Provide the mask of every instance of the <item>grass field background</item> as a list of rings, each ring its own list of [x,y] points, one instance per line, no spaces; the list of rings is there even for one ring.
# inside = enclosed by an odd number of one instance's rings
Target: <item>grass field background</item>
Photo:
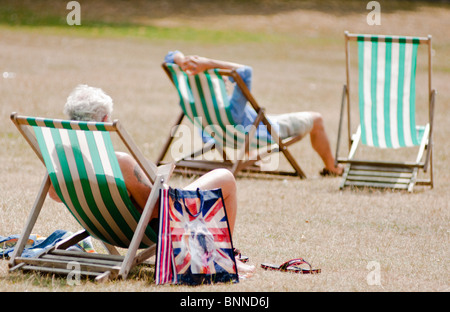
[[[434,189],[417,187],[413,193],[372,190],[339,190],[340,178],[321,178],[318,173],[324,166],[312,149],[308,137],[295,145],[293,151],[309,179],[282,178],[260,179],[241,177],[237,180],[239,209],[233,242],[258,268],[254,276],[239,283],[196,287],[154,286],[152,270],[135,270],[129,280],[97,284],[84,280],[80,286],[68,286],[65,279],[28,274],[8,274],[7,260],[0,260],[0,291],[230,291],[235,292],[258,291],[449,291],[449,173],[450,51],[450,5],[444,1],[381,1],[381,26],[367,25],[367,1],[227,1],[225,5],[220,1],[81,1],[81,26],[67,26],[67,1],[1,1],[0,14],[0,141],[0,236],[20,233],[46,171],[8,118],[11,112],[53,118],[63,118],[62,108],[68,95],[77,84],[84,83],[104,89],[114,100],[114,117],[120,120],[148,158],[155,160],[179,112],[176,93],[160,66],[166,51],[178,49],[188,54],[195,54],[252,65],[254,72],[253,93],[258,102],[270,113],[311,110],[322,113],[333,149],[336,145],[341,92],[345,77],[344,32],[426,36],[433,35],[433,86],[437,91],[434,142]],[[77,231],[79,226],[62,206],[48,200],[33,232],[45,236],[57,229]],[[264,271],[259,267],[262,262],[277,264],[301,256],[323,272],[315,277]],[[425,65],[422,55],[419,59],[417,101],[422,106],[427,100]],[[369,265],[373,260],[380,265],[381,285],[369,285],[366,278],[374,269]],[[174,175],[171,186],[185,186],[192,178]]]

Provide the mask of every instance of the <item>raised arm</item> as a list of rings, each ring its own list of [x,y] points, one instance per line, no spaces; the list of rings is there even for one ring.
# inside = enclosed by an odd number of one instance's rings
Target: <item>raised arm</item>
[[[185,71],[189,74],[194,75],[209,69],[215,68],[226,69],[236,69],[244,66],[244,65],[236,63],[212,59],[195,55],[186,56],[181,52],[177,51],[174,55],[173,59],[175,63],[181,67]]]

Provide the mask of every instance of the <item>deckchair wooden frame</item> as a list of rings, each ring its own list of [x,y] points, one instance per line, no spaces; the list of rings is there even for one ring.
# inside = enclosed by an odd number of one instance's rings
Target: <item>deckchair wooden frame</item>
[[[19,239],[10,259],[9,263],[10,271],[20,270],[25,271],[36,271],[68,275],[74,269],[67,267],[71,263],[76,263],[80,265],[78,273],[83,276],[94,277],[96,281],[103,281],[114,278],[121,278],[126,279],[131,269],[135,266],[142,263],[155,254],[156,244],[138,252],[146,228],[153,210],[159,198],[160,189],[165,187],[173,171],[174,164],[157,167],[146,159],[119,121],[103,123],[105,131],[116,133],[152,183],[152,190],[138,223],[129,246],[125,255],[121,255],[116,247],[106,242],[102,242],[110,254],[101,254],[71,251],[65,250],[89,236],[87,231],[83,230],[60,242],[51,249],[34,258],[21,257],[27,240],[39,216],[51,184],[49,174],[46,172],[37,196]],[[12,113],[10,118],[41,161],[45,164],[36,137],[29,128],[28,117]],[[63,122],[56,122],[56,128],[63,128]]]
[[[396,162],[388,161],[378,161],[360,160],[354,158],[359,145],[361,136],[360,127],[357,129],[356,133],[352,134],[351,114],[350,83],[350,57],[349,46],[350,42],[355,41],[362,37],[369,40],[376,35],[351,34],[346,30],[345,38],[346,78],[346,84],[343,86],[336,153],[336,163],[342,163],[346,165],[341,184],[340,189],[347,187],[368,187],[402,189],[412,192],[415,185],[424,185],[433,187],[433,164],[432,160],[433,140],[433,125],[436,90],[432,88],[432,38],[430,34],[428,37],[392,36],[384,36],[380,35],[375,37],[382,38],[390,37],[393,42],[403,40],[407,43],[415,41],[428,46],[428,116],[428,122],[423,135],[415,161]],[[339,157],[339,150],[345,109],[347,112],[347,136],[349,151],[347,157]],[[421,179],[417,178],[419,170],[423,170],[424,174],[428,172],[428,177]]]
[[[218,168],[227,168],[236,176],[241,172],[276,175],[298,176],[302,179],[307,177],[289,150],[289,146],[301,140],[304,136],[300,135],[284,139],[281,139],[271,125],[266,116],[264,108],[260,106],[249,90],[240,76],[235,70],[218,69],[216,71],[219,75],[232,77],[257,114],[252,128],[245,136],[245,142],[241,149],[238,150],[238,158],[234,161],[229,159],[225,150],[218,144],[206,144],[201,149],[183,157],[176,161],[176,172],[195,174],[202,174],[208,171]],[[250,150],[250,142],[255,134],[256,126],[261,123],[264,125],[271,136],[274,143],[268,145],[266,150],[264,150],[251,159],[244,159],[245,153]],[[293,171],[281,170],[274,170],[268,171],[262,170],[260,166],[254,164],[272,153],[276,153],[281,152],[293,169]],[[165,164],[164,160],[169,150],[174,138],[174,134],[185,118],[183,110],[178,116],[174,125],[157,159],[157,164]],[[216,161],[209,160],[193,159],[194,157],[199,156],[211,150],[216,148],[222,156],[222,160]],[[172,83],[176,86],[166,64],[161,65]]]

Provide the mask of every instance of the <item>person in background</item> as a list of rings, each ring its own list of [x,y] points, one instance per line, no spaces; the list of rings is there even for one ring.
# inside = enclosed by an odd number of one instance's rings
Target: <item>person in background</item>
[[[323,176],[342,176],[344,167],[341,164],[335,165],[335,159],[331,151],[328,137],[326,133],[323,118],[319,112],[295,112],[268,116],[269,121],[277,131],[281,139],[293,136],[310,134],[311,144],[313,148],[321,158],[325,166],[320,173]],[[235,70],[240,76],[250,91],[251,90],[252,68],[248,66],[232,62],[222,61],[195,55],[185,55],[181,52],[177,50],[168,53],[163,60],[167,63],[173,63],[179,65],[182,70],[191,75],[197,74],[206,70],[215,68]],[[241,91],[239,87],[235,87],[230,97],[231,113],[234,120],[245,127],[252,125],[257,115],[254,109],[249,105],[247,105],[247,99]]]

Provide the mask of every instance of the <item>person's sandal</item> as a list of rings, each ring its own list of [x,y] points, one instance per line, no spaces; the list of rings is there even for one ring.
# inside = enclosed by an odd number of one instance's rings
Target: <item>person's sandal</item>
[[[249,260],[250,259],[246,256],[243,256],[240,251],[236,248],[234,248],[233,251],[235,257],[237,257],[237,259],[244,263],[248,262]]]
[[[293,259],[286,262],[279,266],[274,265],[270,264],[261,264],[261,267],[266,270],[271,270],[285,272],[289,272],[303,274],[317,274],[321,272],[321,269],[312,269],[311,265],[303,259],[301,258],[297,258],[299,259]],[[300,265],[302,265],[305,264],[309,266],[309,269],[305,269],[300,267]]]

